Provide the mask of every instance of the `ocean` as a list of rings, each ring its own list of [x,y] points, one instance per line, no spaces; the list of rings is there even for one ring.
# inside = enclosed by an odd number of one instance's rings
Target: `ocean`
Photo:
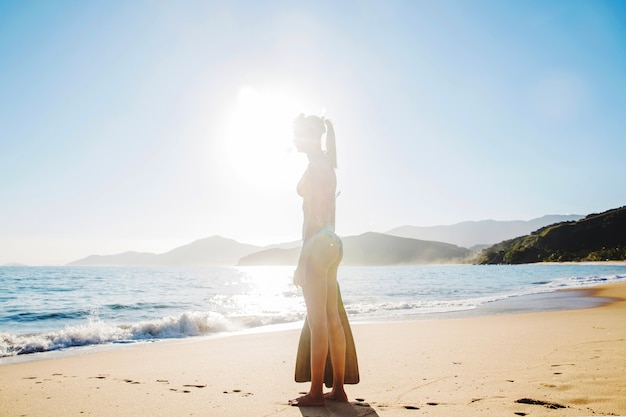
[[[22,267],[0,266],[0,365],[16,355],[33,355],[53,351],[69,351],[91,346],[137,343],[176,338],[221,335],[277,327],[299,327],[306,313],[300,289],[292,284],[293,267],[62,267]],[[519,311],[569,307],[544,297],[537,302],[536,295],[551,294],[560,289],[583,288],[599,284],[626,280],[626,264],[533,264],[529,265],[438,265],[418,266],[340,267],[339,280],[346,309],[352,321],[410,320],[436,317],[454,312],[484,311],[488,315],[502,310],[494,307],[508,300]],[[585,307],[581,301],[574,306]]]

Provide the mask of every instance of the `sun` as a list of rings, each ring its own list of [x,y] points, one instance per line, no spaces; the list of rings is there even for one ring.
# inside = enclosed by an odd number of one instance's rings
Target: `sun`
[[[263,191],[293,186],[303,168],[301,158],[294,157],[295,149],[292,142],[292,121],[299,113],[299,102],[284,89],[262,89],[244,85],[239,88],[236,98],[226,118],[222,137],[225,157],[233,173],[237,179]]]

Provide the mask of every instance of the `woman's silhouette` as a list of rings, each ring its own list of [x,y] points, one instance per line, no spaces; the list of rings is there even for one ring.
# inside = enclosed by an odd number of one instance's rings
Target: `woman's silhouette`
[[[307,310],[308,330],[306,322],[303,332],[308,338],[310,332],[310,375],[311,387],[307,394],[289,402],[295,406],[316,406],[324,404],[324,400],[347,401],[347,396],[344,390],[344,380],[346,365],[346,335],[338,305],[340,298],[337,281],[337,271],[343,256],[343,244],[335,233],[336,165],[335,134],[331,122],[316,116],[306,116],[302,114],[294,120],[294,142],[298,151],[306,154],[309,164],[297,186],[298,193],[303,199],[303,245],[294,277],[294,283],[302,288]],[[332,385],[332,391],[324,395],[323,386],[328,354],[332,365],[332,382],[327,381],[327,385]],[[326,132],[326,152],[322,151],[321,138]],[[339,303],[346,327],[348,327],[343,305]],[[351,333],[348,340],[353,345]],[[301,349],[304,342],[301,337]]]

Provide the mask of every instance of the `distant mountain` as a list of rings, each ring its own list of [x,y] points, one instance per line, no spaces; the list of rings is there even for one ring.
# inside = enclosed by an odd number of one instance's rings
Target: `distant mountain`
[[[483,247],[514,237],[522,236],[542,227],[561,221],[574,221],[583,218],[577,215],[565,216],[543,216],[529,221],[499,221],[487,220],[476,222],[465,222],[454,225],[426,227],[404,226],[393,229],[385,234],[369,232],[361,235],[342,238],[344,243],[344,265],[376,265],[419,264],[449,262],[464,262],[469,256],[470,252],[467,248],[471,248],[475,251],[482,243]],[[289,242],[262,247],[238,242],[219,236],[211,236],[171,250],[161,254],[138,252],[127,252],[111,255],[93,255],[70,263],[67,265],[96,266],[219,266],[246,265],[296,265],[300,249],[300,242]]]
[[[408,264],[421,264],[455,262],[461,261],[470,254],[469,250],[452,244],[399,237],[379,233],[369,232],[364,234],[343,239],[344,245],[344,265],[385,265]]]
[[[462,262],[471,252],[467,249],[445,243],[419,240],[394,236],[379,233],[369,232],[361,235],[342,238],[344,249],[343,265],[388,265],[411,264],[425,264],[455,262]],[[238,265],[296,265],[298,259],[300,248],[286,249],[273,248],[251,254],[241,259]]]
[[[240,258],[262,248],[256,246],[237,242],[233,240],[217,236],[204,238],[162,254],[128,252],[112,255],[92,255],[68,264],[74,266],[192,266],[228,266],[236,264]]]
[[[234,240],[216,236],[207,238],[198,240],[192,243],[174,249],[166,253],[159,255],[159,261],[164,265],[180,265],[195,266],[218,265],[233,265],[237,263],[240,258],[258,250],[262,248],[254,245],[240,243]]]
[[[444,242],[467,248],[471,248],[478,245],[491,245],[512,238],[525,235],[542,227],[559,222],[580,220],[583,216],[579,215],[547,215],[542,217],[526,221],[497,221],[493,220],[473,221],[468,221],[452,225],[446,225],[426,227],[410,226],[402,226],[390,230],[385,234],[416,239],[433,241]]]
[[[301,247],[287,249],[281,248],[275,248],[265,249],[245,256],[240,259],[237,265],[242,266],[278,265],[297,265]]]
[[[159,263],[157,261],[158,255],[151,253],[143,253],[131,251],[113,255],[91,255],[85,258],[69,263],[70,266],[129,266],[133,265],[142,266],[155,265]]]
[[[552,261],[558,262],[573,261],[626,260],[626,206],[597,214],[590,214],[582,220],[557,223],[537,230],[531,234],[499,243],[483,251],[477,263],[486,264],[513,264]]]

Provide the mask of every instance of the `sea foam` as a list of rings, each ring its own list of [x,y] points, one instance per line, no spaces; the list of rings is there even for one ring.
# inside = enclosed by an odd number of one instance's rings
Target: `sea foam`
[[[179,338],[235,331],[241,328],[236,322],[228,319],[219,313],[211,312],[185,312],[177,316],[172,316],[152,321],[144,321],[133,324],[123,324],[119,325],[103,322],[93,313],[86,324],[67,326],[63,330],[38,334],[31,334],[21,335],[5,333],[0,334],[0,357],[57,350],[66,348],[100,344]]]

